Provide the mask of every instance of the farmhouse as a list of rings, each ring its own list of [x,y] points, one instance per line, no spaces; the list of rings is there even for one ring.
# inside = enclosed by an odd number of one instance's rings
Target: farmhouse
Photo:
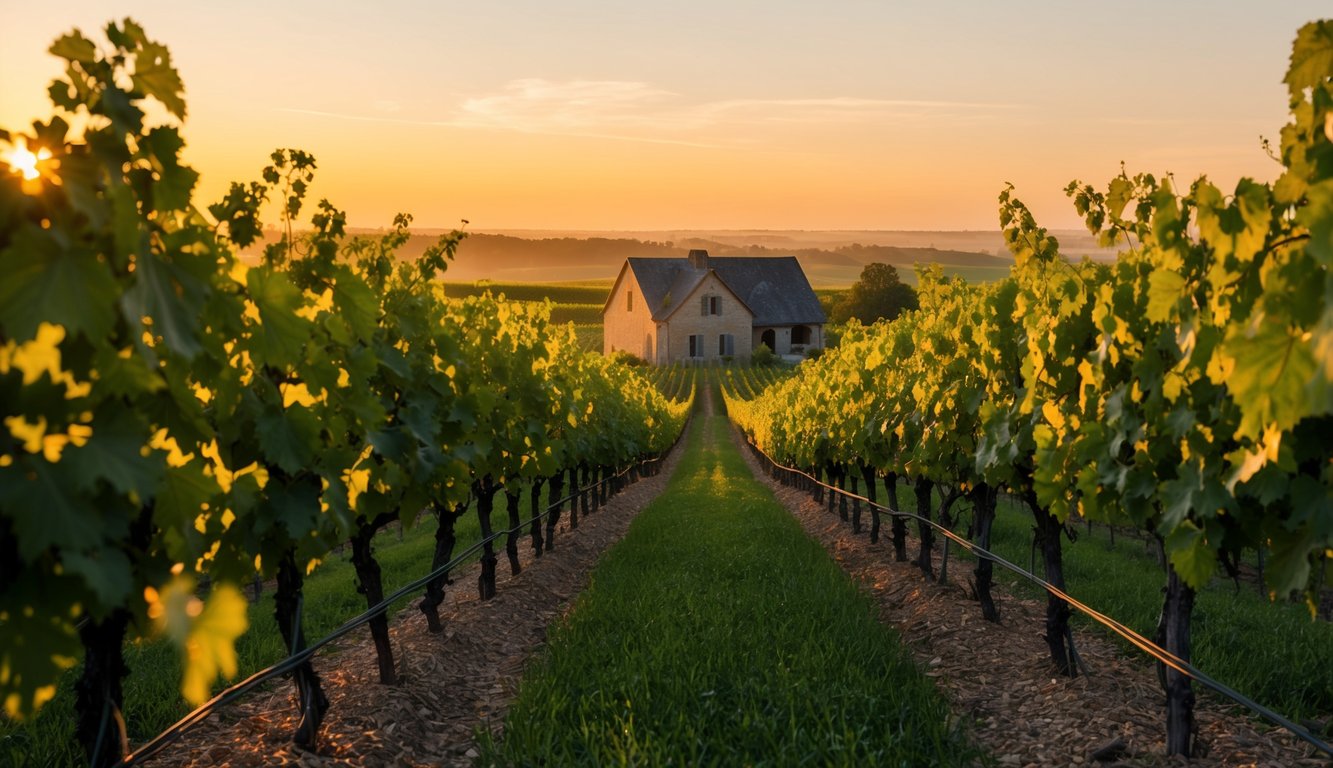
[[[824,312],[795,257],[710,257],[706,250],[692,250],[686,258],[628,258],[622,267],[603,309],[605,355],[620,349],[661,365],[681,360],[711,360],[731,356],[747,358],[761,342],[779,354],[802,354],[806,349],[823,347]]]

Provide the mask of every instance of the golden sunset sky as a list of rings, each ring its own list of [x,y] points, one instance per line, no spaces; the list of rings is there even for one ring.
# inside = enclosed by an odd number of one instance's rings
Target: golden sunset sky
[[[1282,78],[1297,27],[1332,10],[1322,2],[890,2],[589,2],[311,2],[307,0],[9,3],[0,55],[0,128],[19,129],[51,113],[45,89],[60,67],[45,50],[56,37],[76,26],[98,41],[106,21],[130,15],[170,49],[187,86],[187,159],[202,173],[201,201],[215,201],[230,181],[256,179],[272,148],[297,147],[315,154],[321,168],[313,193],[345,208],[353,226],[386,226],[398,210],[415,213],[417,225],[447,227],[469,218],[472,229],[996,229],[996,195],[1008,180],[1048,227],[1080,225],[1061,190],[1073,177],[1103,185],[1125,161],[1130,171],[1172,172],[1183,184],[1203,172],[1227,186],[1243,175],[1271,180],[1279,167],[1260,150],[1260,135],[1275,139],[1287,113]]]

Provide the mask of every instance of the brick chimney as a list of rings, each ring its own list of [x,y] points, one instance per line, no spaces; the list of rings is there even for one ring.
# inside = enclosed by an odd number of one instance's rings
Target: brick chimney
[[[697,270],[704,270],[708,269],[709,257],[707,250],[697,249],[689,251],[687,258],[691,266]]]

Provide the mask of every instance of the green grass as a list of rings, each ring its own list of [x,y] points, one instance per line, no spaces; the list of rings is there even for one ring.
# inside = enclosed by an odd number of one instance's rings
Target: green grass
[[[1267,601],[1249,583],[1237,588],[1233,582],[1219,578],[1197,595],[1192,627],[1193,663],[1205,673],[1289,717],[1323,719],[1333,715],[1333,622],[1313,620],[1303,604]],[[1091,534],[1079,525],[1077,542],[1064,541],[1064,569],[1069,594],[1150,638],[1155,632],[1161,605],[1165,574],[1142,540],[1118,533],[1113,548],[1109,529],[1098,525]],[[992,550],[1024,569],[1030,568],[1033,517],[1012,501],[1002,497],[992,535]],[[1017,595],[1044,599],[1045,591],[997,566],[995,580]],[[899,509],[915,510],[914,496],[906,484],[899,484]],[[1074,625],[1113,634],[1076,611]],[[950,558],[960,558],[969,571],[975,559],[953,547]],[[1120,640],[1127,653],[1150,663],[1141,653]],[[1041,576],[1042,562],[1038,552],[1034,572]],[[909,542],[909,554],[917,543]]]
[[[146,640],[126,644],[125,655],[130,674],[125,681],[125,719],[132,746],[148,740],[192,709],[179,696],[179,658],[165,641]],[[78,666],[62,678],[57,696],[28,724],[0,721],[0,766],[74,766],[88,764],[74,737],[75,720],[73,686],[79,671]],[[318,639],[366,609],[364,598],[354,590],[355,572],[350,560],[350,547],[341,554],[331,554],[305,582],[305,625],[308,638]],[[429,514],[399,538],[398,530],[384,531],[376,538],[376,555],[382,567],[386,594],[427,573],[433,556],[436,522]],[[249,610],[250,628],[237,642],[240,678],[281,660],[287,655],[273,615],[273,592],[269,590]],[[477,515],[470,513],[456,523],[457,553],[481,538]],[[327,654],[315,660],[317,670],[335,663]],[[497,526],[504,524],[503,498],[493,518]],[[421,596],[417,594],[394,605],[394,612]],[[447,589],[473,589],[471,585],[459,583]],[[352,634],[343,644],[360,639],[360,632]],[[526,492],[521,508],[528,511]],[[329,650],[336,660],[337,648]],[[527,562],[524,548],[519,555]]]
[[[636,519],[625,539],[606,554],[567,620],[554,629],[548,650],[529,668],[507,720],[502,744],[483,737],[483,762],[520,765],[958,765],[973,757],[936,688],[913,665],[895,633],[877,620],[873,603],[752,476],[727,435],[724,417],[709,416],[694,430],[667,490]]]

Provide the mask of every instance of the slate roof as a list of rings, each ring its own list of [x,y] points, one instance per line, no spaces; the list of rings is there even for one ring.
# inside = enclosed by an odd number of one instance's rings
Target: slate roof
[[[653,314],[654,320],[661,321],[670,315],[711,270],[743,301],[752,312],[755,326],[776,325],[821,324],[826,322],[826,317],[815,294],[795,257],[708,257],[707,269],[697,269],[685,258],[628,258],[628,263]]]

